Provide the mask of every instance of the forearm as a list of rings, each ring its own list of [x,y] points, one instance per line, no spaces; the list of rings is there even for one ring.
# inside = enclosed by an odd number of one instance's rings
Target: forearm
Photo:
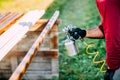
[[[87,29],[86,32],[86,36],[84,37],[89,38],[94,38],[99,39],[100,38],[104,38],[104,33],[99,29],[101,28],[97,27],[92,29]]]

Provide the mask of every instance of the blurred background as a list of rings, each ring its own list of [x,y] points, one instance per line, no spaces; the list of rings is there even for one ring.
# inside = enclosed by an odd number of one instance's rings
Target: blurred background
[[[54,0],[34,0],[36,1],[32,0],[0,0],[0,12],[4,12],[13,11],[11,12],[17,11],[28,12],[26,11],[37,9],[41,10],[42,9],[46,9],[52,4]]]
[[[79,47],[79,51],[78,55],[71,57],[68,56],[66,50],[64,46],[64,41],[66,38],[65,34],[64,33],[60,33],[62,34],[59,34],[59,76],[60,80],[103,80],[103,77],[104,73],[101,73],[99,70],[101,66],[101,64],[94,64],[93,65],[92,60],[95,55],[92,55],[86,54],[86,46],[79,40],[76,41],[77,45],[78,49]],[[65,0],[61,0],[61,2],[63,1],[64,3],[65,4],[61,5],[60,9],[59,9],[61,13],[60,14],[60,18],[62,21],[62,22],[59,26],[59,32],[61,32],[64,27],[70,24],[74,25],[82,29],[86,29],[96,27],[99,25],[101,20],[100,19],[99,13],[96,6],[96,0]],[[83,39],[89,44],[95,43],[94,44],[96,45],[92,48],[91,48],[90,52],[93,52],[97,50],[99,53],[97,60],[105,59],[105,40],[103,39]]]
[[[103,77],[104,73],[99,72],[99,70],[101,66],[101,64],[93,64],[92,62],[92,58],[95,56],[93,55],[86,54],[86,50],[85,52],[86,47],[81,41],[77,40],[77,45],[79,49],[79,52],[77,56],[71,57],[68,56],[64,45],[64,41],[66,38],[65,34],[63,32],[62,34],[62,29],[66,26],[70,24],[74,25],[77,27],[84,29],[92,28],[97,26],[99,25],[101,20],[100,19],[99,13],[97,9],[95,0],[0,0],[0,12],[17,11],[21,11],[26,12],[30,10],[39,9],[46,9],[46,12],[44,16],[42,17],[48,19],[51,17],[55,10],[59,10],[60,12],[60,14],[59,19],[63,21],[61,22],[63,23],[59,24],[59,32],[58,30],[59,36],[59,75],[59,79],[57,78],[54,79],[59,80],[103,80]],[[93,52],[96,50],[100,53],[98,57],[97,56],[97,60],[105,59],[105,40],[103,39],[85,39],[85,41],[89,44],[94,43],[95,45],[95,46],[92,50],[91,48],[91,52]]]

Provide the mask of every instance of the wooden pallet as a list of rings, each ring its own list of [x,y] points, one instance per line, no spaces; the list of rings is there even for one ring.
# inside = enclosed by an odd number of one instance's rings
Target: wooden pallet
[[[10,49],[7,54],[4,58],[0,63],[0,66],[2,63],[3,67],[1,65],[0,68],[0,74],[2,73],[9,74],[7,75],[2,75],[8,78],[10,77],[10,80],[20,80],[21,78],[28,79],[28,77],[25,76],[31,76],[33,77],[29,77],[29,80],[31,79],[31,80],[41,78],[39,77],[40,75],[42,80],[42,77],[46,77],[46,79],[51,79],[53,75],[57,76],[56,75],[58,76],[58,66],[55,65],[58,65],[58,52],[57,47],[58,49],[57,40],[57,35],[54,34],[56,34],[59,22],[60,21],[56,21],[58,17],[59,13],[58,11],[57,11],[50,20],[42,19],[38,20],[30,29],[26,29],[28,30],[24,33],[28,33],[20,38],[23,40],[17,42],[17,43],[13,45],[17,45],[15,46]],[[47,58],[47,62],[44,63],[39,60],[46,60]],[[46,46],[40,44],[48,44],[46,45],[49,47],[45,48]],[[0,37],[0,39],[2,35],[6,33],[6,30]],[[48,67],[44,67],[44,65],[49,65]],[[46,40],[48,39],[50,40],[45,42],[44,40]],[[4,43],[0,43],[3,44],[5,46],[7,45]],[[5,73],[6,69],[7,69],[8,72]],[[41,47],[45,47],[44,48],[40,48],[40,45]],[[46,37],[48,33],[48,35],[50,36]],[[30,63],[30,67],[28,67],[28,66]],[[10,29],[9,27],[8,31]],[[17,21],[16,23],[18,24]],[[36,37],[39,36],[38,38]],[[32,60],[33,57],[33,62]],[[42,68],[37,68],[40,67]],[[21,76],[24,75],[23,77]],[[2,15],[1,13],[0,15]],[[8,42],[7,40],[6,42]],[[32,44],[33,42],[33,46]],[[27,66],[28,68],[27,70]],[[24,15],[23,16],[24,18]],[[19,23],[19,20],[18,21]],[[32,35],[34,36],[31,36]],[[5,63],[7,64],[4,64]],[[45,70],[47,71],[44,71]]]
[[[0,60],[4,59],[3,58],[14,46],[15,45],[20,41],[23,36],[27,33],[30,28],[31,27],[35,24],[37,20],[43,16],[44,12],[45,11],[40,11],[36,10],[34,11],[30,11],[27,13],[21,18],[13,25],[1,35],[0,36]]]

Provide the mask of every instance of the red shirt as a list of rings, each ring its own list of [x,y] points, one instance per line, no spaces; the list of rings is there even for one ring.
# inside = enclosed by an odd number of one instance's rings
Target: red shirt
[[[106,41],[106,61],[107,65],[111,68],[109,69],[116,69],[120,67],[120,0],[96,0],[97,6],[101,16],[102,22],[102,23],[99,27],[104,33]]]

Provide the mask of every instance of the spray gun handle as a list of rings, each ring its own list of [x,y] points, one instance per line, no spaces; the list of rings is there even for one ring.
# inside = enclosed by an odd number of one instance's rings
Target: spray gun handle
[[[83,43],[84,39],[80,36],[79,37],[79,38]]]

